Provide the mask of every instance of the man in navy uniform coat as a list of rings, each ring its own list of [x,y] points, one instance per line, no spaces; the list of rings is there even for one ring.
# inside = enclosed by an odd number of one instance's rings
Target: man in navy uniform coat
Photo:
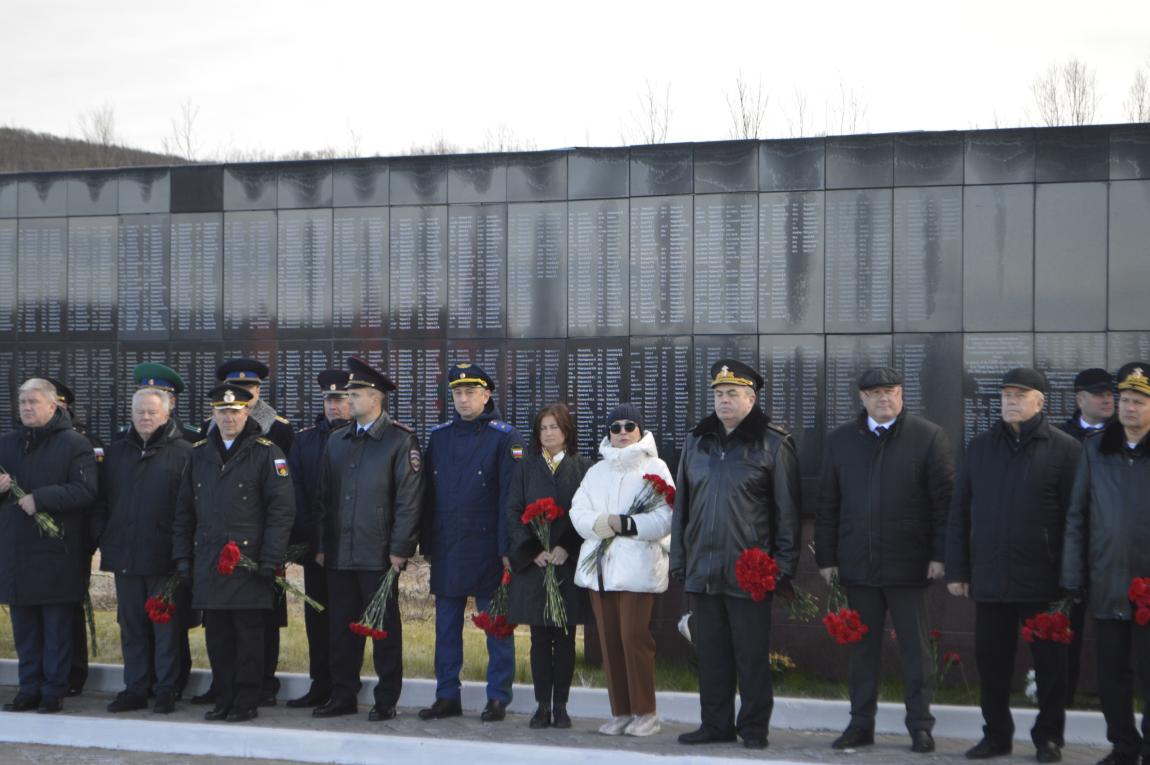
[[[323,456],[329,435],[349,423],[348,393],[345,389],[349,376],[347,371],[328,369],[319,374],[317,380],[323,396],[323,412],[316,416],[315,425],[297,432],[288,460],[296,498],[296,515],[289,544],[308,546],[302,561],[306,594],[322,603],[328,599],[326,570],[314,559],[318,549],[318,512],[317,501]],[[287,706],[293,708],[315,707],[327,701],[331,692],[329,657],[328,612],[304,608],[305,628],[308,641],[310,688],[303,696],[289,700]]]
[[[431,432],[425,458],[430,480],[425,502],[420,548],[431,563],[431,591],[436,597],[436,632],[435,665],[437,684],[435,703],[418,714],[425,720],[461,715],[460,676],[463,660],[462,630],[467,597],[475,597],[477,609],[486,610],[507,564],[508,544],[505,506],[514,464],[523,457],[523,439],[512,426],[502,421],[491,397],[495,386],[490,376],[477,365],[462,362],[449,369],[448,381],[456,416]],[[502,720],[510,698],[515,669],[513,636],[501,641],[488,636],[487,704],[481,716],[486,723]]]

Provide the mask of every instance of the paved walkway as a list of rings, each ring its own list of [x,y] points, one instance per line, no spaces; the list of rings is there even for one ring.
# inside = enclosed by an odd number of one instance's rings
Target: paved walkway
[[[694,726],[669,722],[661,733],[647,739],[601,736],[595,731],[601,720],[577,719],[572,730],[530,731],[525,715],[510,715],[503,723],[483,724],[474,713],[443,721],[419,721],[414,709],[401,709],[397,719],[383,723],[368,723],[365,705],[357,716],[318,721],[305,710],[290,710],[283,706],[261,709],[260,719],[250,723],[222,725],[202,722],[203,708],[180,702],[175,715],[159,716],[145,711],[112,715],[103,709],[113,695],[86,692],[83,696],[66,700],[65,711],[58,715],[0,713],[0,741],[39,739],[39,744],[9,743],[0,745],[0,763],[90,763],[94,765],[211,764],[236,762],[240,757],[265,756],[274,749],[273,759],[243,760],[251,764],[303,761],[438,763],[463,758],[471,765],[484,762],[657,762],[665,758],[699,763],[751,759],[774,762],[915,765],[967,762],[961,755],[973,740],[939,739],[937,753],[923,756],[910,753],[906,736],[880,735],[875,746],[845,753],[830,750],[833,732],[772,731],[767,751],[747,751],[739,743],[690,748],[679,745],[674,737]],[[180,740],[209,744],[219,756],[186,756],[127,752],[83,747],[87,744],[139,748],[181,747]],[[1073,744],[1064,751],[1064,762],[1074,765],[1096,763],[1107,749]],[[994,762],[1034,762],[1032,746],[1016,743],[1016,754]],[[0,686],[0,698],[8,699],[15,689]],[[78,748],[43,745],[52,743],[75,744]]]

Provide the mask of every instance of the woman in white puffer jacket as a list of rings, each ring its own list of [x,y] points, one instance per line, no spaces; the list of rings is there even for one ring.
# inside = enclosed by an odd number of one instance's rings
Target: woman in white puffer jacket
[[[673,485],[669,468],[658,456],[653,434],[642,431],[642,417],[637,407],[622,403],[608,415],[609,431],[599,448],[602,459],[588,470],[573,499],[569,515],[575,529],[583,538],[575,583],[590,590],[612,710],[613,719],[599,729],[607,735],[649,736],[662,728],[655,706],[655,642],[649,627],[656,596],[668,587],[668,558],[672,511],[664,502],[650,512],[631,516],[628,510],[649,484],[642,476],[653,473]],[[615,537],[597,569],[588,564],[602,540]]]

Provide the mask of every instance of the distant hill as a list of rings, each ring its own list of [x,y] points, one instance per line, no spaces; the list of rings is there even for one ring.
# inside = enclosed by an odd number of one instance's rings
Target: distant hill
[[[28,172],[33,171],[157,165],[188,164],[183,158],[121,146],[106,146],[78,139],[68,138],[16,128],[0,128],[0,172]]]

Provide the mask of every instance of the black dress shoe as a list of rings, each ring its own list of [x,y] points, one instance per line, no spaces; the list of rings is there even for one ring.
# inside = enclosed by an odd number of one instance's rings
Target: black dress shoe
[[[147,698],[125,691],[118,694],[114,700],[108,704],[106,708],[108,712],[115,713],[134,711],[147,708]]]
[[[874,733],[860,728],[848,727],[841,735],[832,742],[832,748],[837,750],[850,749],[874,744]]]
[[[208,721],[217,721],[224,720],[228,717],[229,711],[229,707],[220,706],[216,706],[204,713],[204,719]]]
[[[276,692],[268,691],[266,692],[262,692],[257,702],[257,706],[262,707],[273,707],[277,705]]]
[[[62,711],[62,697],[52,697],[44,696],[41,700],[36,712],[43,714],[52,714]]]
[[[82,694],[83,690],[83,685],[70,685],[66,692],[66,696],[71,697],[77,696]]]
[[[1117,751],[1111,751],[1108,755],[1097,763],[1097,765],[1138,765],[1140,759],[1138,755],[1121,753]]]
[[[1061,748],[1056,742],[1050,741],[1046,741],[1036,746],[1036,758],[1039,763],[1054,763],[1061,762],[1062,758]]]
[[[984,737],[981,741],[965,753],[966,759],[985,759],[1012,754],[1012,742],[996,742]]]
[[[699,728],[694,731],[681,734],[678,738],[678,743],[686,745],[692,745],[716,743],[726,743],[736,741],[736,733],[732,731],[728,733],[720,733],[704,726]]]
[[[766,736],[749,736],[743,738],[743,746],[748,749],[765,749],[768,745],[768,740]]]
[[[330,696],[330,691],[318,690],[313,687],[303,696],[293,699],[288,700],[285,705],[289,708],[306,708],[319,706],[326,702]]]
[[[551,725],[551,709],[545,704],[539,704],[535,712],[529,722],[529,729],[545,729]]]
[[[368,713],[368,721],[375,722],[390,720],[396,718],[396,710],[395,706],[385,707],[381,710],[378,705],[374,705]]]
[[[17,712],[34,711],[40,706],[40,697],[22,694],[18,694],[11,702],[4,704],[3,711],[10,712]]]
[[[495,722],[504,720],[506,713],[505,703],[500,701],[491,699],[487,703],[480,716],[481,721],[486,722]]]
[[[935,743],[932,735],[929,731],[923,730],[918,730],[911,733],[912,744],[911,751],[917,753],[930,753],[935,751]]]
[[[312,711],[312,715],[317,718],[326,718],[356,714],[358,711],[357,703],[353,701],[349,702],[339,701],[332,699],[317,707]]]
[[[217,693],[213,686],[208,688],[204,693],[194,696],[190,699],[190,703],[197,705],[215,704],[217,696]]]
[[[566,704],[554,704],[552,710],[552,727],[560,729],[570,729],[572,726],[572,722],[566,708]]]
[[[435,720],[458,716],[462,715],[461,703],[456,700],[441,699],[437,698],[431,707],[419,710],[418,715],[421,720]]]
[[[176,696],[174,691],[161,691],[157,693],[155,704],[153,707],[153,713],[158,714],[172,714],[175,710],[175,702]]]
[[[232,723],[245,722],[258,718],[258,706],[251,706],[249,707],[241,707],[233,708],[226,717],[226,722]]]

